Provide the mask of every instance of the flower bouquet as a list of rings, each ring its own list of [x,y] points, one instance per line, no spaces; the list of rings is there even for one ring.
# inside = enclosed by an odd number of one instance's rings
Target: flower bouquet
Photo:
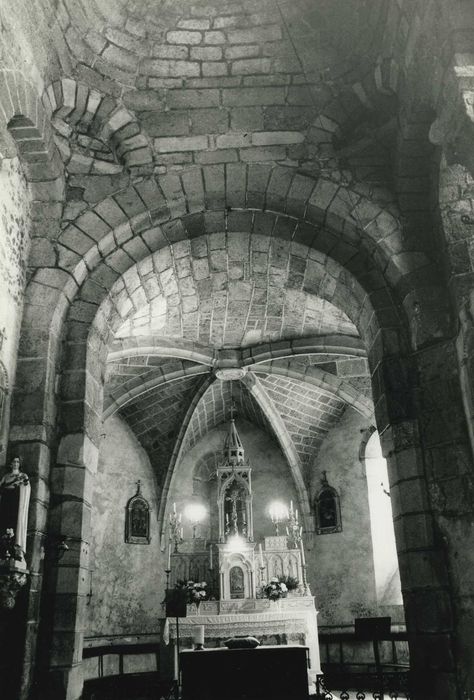
[[[187,602],[190,604],[196,604],[198,607],[200,603],[207,598],[207,582],[195,582],[191,580],[187,581],[183,579],[176,581],[175,588],[187,591]]]
[[[279,579],[280,583],[282,583],[286,585],[288,592],[290,592],[298,589],[300,585],[298,580],[294,577],[289,575],[287,576],[280,576]]]
[[[0,560],[8,560],[23,561],[24,557],[20,546],[15,544],[14,535],[14,530],[11,528],[7,528],[4,534],[0,538]]]
[[[278,601],[282,598],[287,596],[288,590],[287,585],[277,577],[273,577],[268,584],[263,585],[263,595],[270,600],[274,601]]]

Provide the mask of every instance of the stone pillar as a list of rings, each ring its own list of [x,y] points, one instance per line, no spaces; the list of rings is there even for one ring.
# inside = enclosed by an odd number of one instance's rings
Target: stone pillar
[[[455,350],[452,342],[444,342],[416,352],[410,362],[400,363],[398,387],[394,383],[394,375],[384,360],[378,368],[379,376],[383,376],[385,389],[378,402],[378,421],[384,423],[381,433],[383,450],[388,462],[394,520],[416,700],[456,700],[460,697],[468,697],[474,686],[474,648],[472,633],[474,626],[474,537],[473,518],[474,488],[468,436],[461,398]]]
[[[41,644],[44,651],[40,657],[40,697],[45,700],[53,697],[59,700],[77,700],[81,697],[83,682],[82,668],[83,628],[85,620],[85,608],[88,586],[91,498],[93,476],[97,470],[98,450],[86,434],[78,433],[63,437],[59,446],[57,463],[51,474],[51,499],[48,537],[49,541],[43,615],[45,621],[41,633]],[[67,545],[67,551],[63,552],[59,545],[64,540]]]

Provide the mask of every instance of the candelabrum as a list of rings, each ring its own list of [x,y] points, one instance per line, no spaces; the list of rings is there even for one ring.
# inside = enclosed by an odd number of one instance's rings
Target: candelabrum
[[[181,523],[182,519],[181,513],[176,512],[176,505],[177,504],[173,503],[173,510],[169,516],[169,537],[170,543],[173,543],[174,547],[174,553],[178,553],[178,547],[183,541],[183,528]]]
[[[270,506],[269,510],[271,519],[273,524],[275,528],[275,532],[276,536],[279,536],[279,524],[284,521],[288,519],[288,511],[287,507],[283,504],[278,502],[273,502]]]
[[[293,503],[291,500],[290,504],[290,508],[288,514],[288,523],[286,527],[286,532],[288,539],[289,546],[295,549],[300,548],[302,539],[302,533],[303,529],[300,525],[298,521],[298,510],[293,508]]]

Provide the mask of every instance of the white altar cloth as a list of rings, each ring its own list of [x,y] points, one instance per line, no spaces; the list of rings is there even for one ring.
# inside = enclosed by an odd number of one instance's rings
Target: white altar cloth
[[[314,606],[314,599],[307,597],[299,600],[294,599],[291,606],[286,609],[277,603],[272,603],[272,610],[264,612],[238,613],[230,614],[209,614],[205,612],[188,616],[179,620],[179,631],[180,637],[193,637],[195,626],[205,626],[205,637],[216,639],[226,639],[235,635],[249,635],[257,637],[261,635],[304,634],[305,644],[309,649],[310,667],[309,671],[311,679],[315,681],[316,675],[321,674],[317,624],[317,612]],[[171,639],[176,639],[176,626],[170,618],[169,623],[169,634]]]

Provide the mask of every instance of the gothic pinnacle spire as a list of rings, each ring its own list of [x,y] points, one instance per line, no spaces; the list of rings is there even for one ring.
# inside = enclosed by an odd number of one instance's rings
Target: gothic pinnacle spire
[[[232,402],[230,410],[230,421],[228,434],[225,441],[224,450],[226,460],[229,465],[235,466],[244,464],[245,453],[244,448],[236,427],[234,417],[235,407]]]

